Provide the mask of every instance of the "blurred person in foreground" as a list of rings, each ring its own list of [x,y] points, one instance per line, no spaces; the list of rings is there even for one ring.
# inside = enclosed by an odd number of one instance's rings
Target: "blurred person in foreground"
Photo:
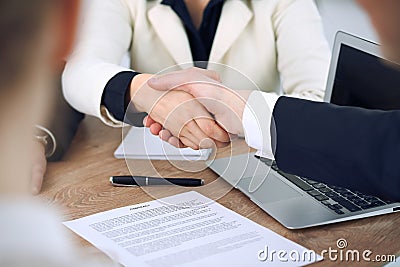
[[[244,134],[248,145],[259,150],[266,158],[275,158],[278,166],[283,171],[332,185],[340,186],[370,194],[394,201],[400,201],[400,167],[399,163],[400,145],[400,110],[388,111],[371,110],[354,107],[345,107],[282,96],[278,98],[263,92],[234,91],[214,80],[215,73],[189,69],[157,77],[147,82],[151,87],[160,90],[176,89],[189,92],[200,101],[223,127],[233,134]],[[395,69],[400,63],[400,0],[358,0],[368,13],[380,37],[384,54],[392,62]],[[176,146],[183,146],[178,138],[172,135],[170,129],[163,130],[161,125],[150,119],[146,120],[146,124],[154,134],[159,134],[162,139]],[[187,79],[189,73],[191,78]]]
[[[72,108],[66,101],[62,93],[61,82],[61,74],[59,73],[56,80],[53,83],[51,107],[52,112],[49,113],[49,118],[43,120],[35,125],[34,137],[35,143],[32,152],[31,184],[30,185],[32,194],[39,194],[41,190],[47,167],[47,162],[53,162],[60,161],[68,150],[80,123],[84,116],[85,115]]]
[[[51,210],[30,197],[31,187],[32,152],[36,143],[32,138],[36,133],[34,125],[39,121],[46,122],[45,115],[50,113],[49,106],[54,100],[51,90],[59,75],[59,63],[70,49],[73,39],[79,0],[37,0],[33,1],[19,0],[0,0],[0,82],[0,105],[1,111],[0,130],[0,237],[0,265],[9,267],[18,266],[99,266],[105,262],[95,262],[77,253],[77,249],[71,245],[66,235],[63,231],[63,227]]]

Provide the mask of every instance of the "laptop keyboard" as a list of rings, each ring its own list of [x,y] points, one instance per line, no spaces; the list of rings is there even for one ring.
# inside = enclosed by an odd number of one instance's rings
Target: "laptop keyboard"
[[[288,180],[330,209],[336,213],[341,215],[350,212],[355,212],[385,205],[392,203],[391,201],[386,201],[374,196],[369,196],[357,191],[352,191],[348,189],[336,186],[328,185],[309,179],[286,173],[280,170],[277,166],[276,162],[269,159],[257,156],[255,157],[276,171]]]

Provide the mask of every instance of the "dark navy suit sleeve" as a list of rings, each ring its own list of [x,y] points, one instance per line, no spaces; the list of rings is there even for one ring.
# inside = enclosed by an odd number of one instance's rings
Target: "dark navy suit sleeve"
[[[273,115],[276,134],[272,145],[276,148],[275,157],[278,167],[287,172],[329,184],[345,187],[396,201],[400,201],[400,111],[386,111],[370,110],[352,107],[343,107],[325,103],[320,103],[287,97],[280,97],[275,106]]]

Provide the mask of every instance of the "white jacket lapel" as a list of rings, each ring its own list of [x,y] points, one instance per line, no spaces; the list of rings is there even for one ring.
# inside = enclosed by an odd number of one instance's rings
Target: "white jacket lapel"
[[[161,4],[157,4],[148,11],[148,16],[151,23],[156,33],[176,63],[183,63],[192,62],[192,56],[188,39],[183,25],[181,21],[174,11],[169,6]]]
[[[229,49],[239,36],[245,29],[249,22],[253,16],[252,12],[243,1],[235,0],[229,0],[225,2],[222,11],[221,16],[215,37],[212,48],[209,61],[214,62],[219,62],[224,55]]]

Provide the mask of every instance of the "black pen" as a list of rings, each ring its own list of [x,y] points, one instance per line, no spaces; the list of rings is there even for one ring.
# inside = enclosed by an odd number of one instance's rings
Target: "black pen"
[[[114,186],[147,186],[172,185],[176,185],[189,187],[193,187],[200,186],[204,185],[204,179],[184,178],[158,178],[154,177],[136,176],[111,176],[110,179],[110,183]]]

